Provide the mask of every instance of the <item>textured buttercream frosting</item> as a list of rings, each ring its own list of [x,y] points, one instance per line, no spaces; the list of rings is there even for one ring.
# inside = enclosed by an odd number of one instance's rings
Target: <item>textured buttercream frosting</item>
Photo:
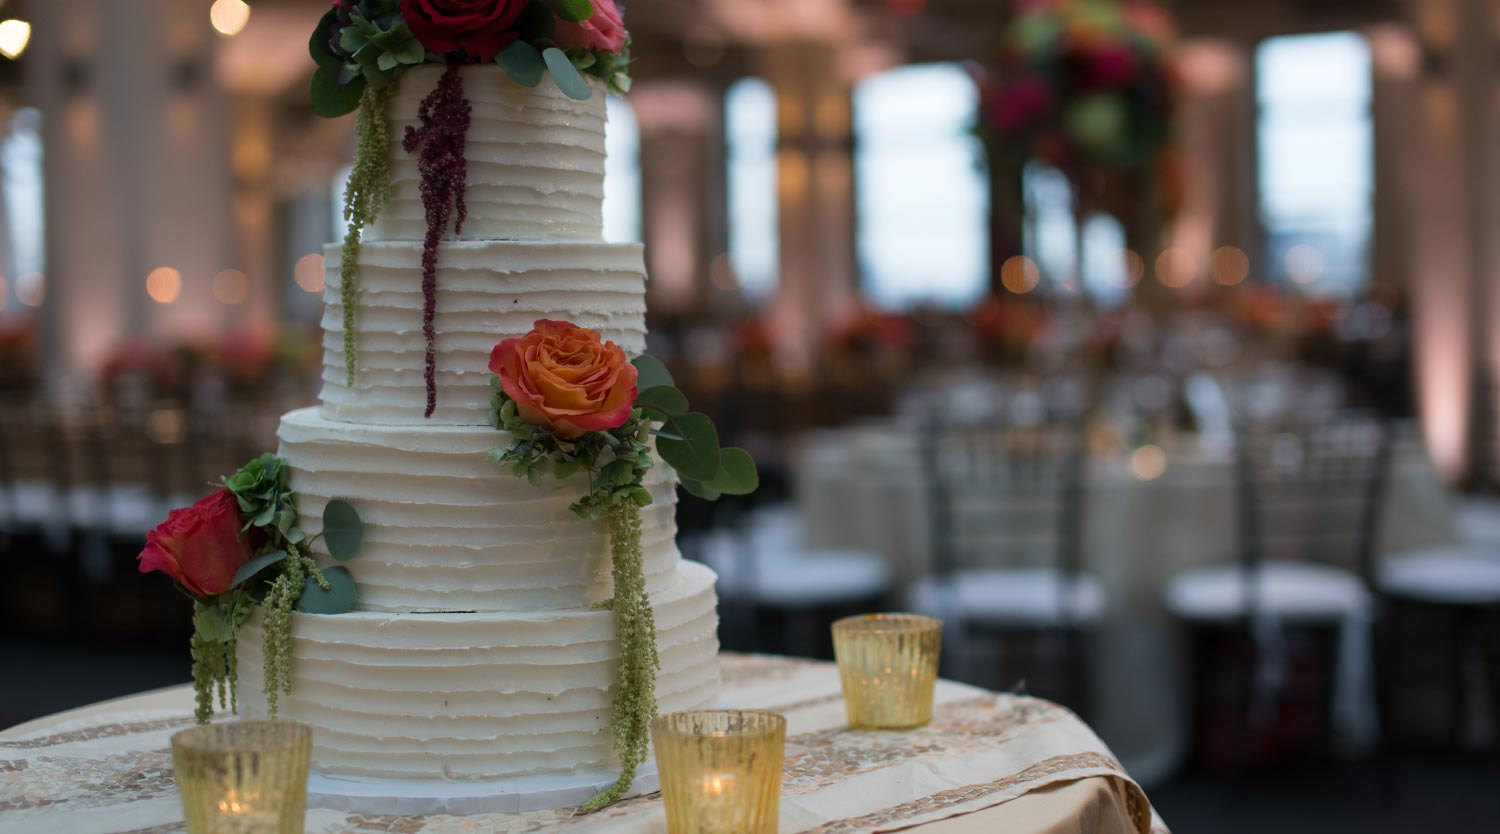
[[[645,349],[644,270],[641,246],[600,242],[604,104],[602,91],[581,104],[561,95],[550,82],[523,89],[496,66],[464,67],[464,91],[474,110],[467,143],[469,216],[460,240],[449,235],[437,250],[435,340],[437,411],[426,420],[421,244],[425,229],[415,162],[398,142],[442,68],[422,67],[406,73],[391,103],[393,195],[379,222],[367,230],[358,257],[355,383],[346,384],[339,246],[326,251],[323,406],[288,413],[279,427],[280,453],[290,464],[302,530],[316,537],[329,499],[349,500],[364,520],[364,545],[346,566],[359,589],[356,610],[345,615],[294,615],[292,690],[281,698],[281,715],[314,726],[314,765],[325,774],[347,778],[484,779],[613,767],[609,721],[619,653],[612,612],[592,607],[612,594],[610,547],[604,521],[579,519],[567,509],[587,488],[584,476],[532,486],[487,457],[510,438],[490,425],[490,352],[498,341],[527,333],[538,318],[564,320],[597,330],[632,355]],[[713,572],[682,560],[675,545],[675,474],[659,463],[645,481],[655,502],[642,510],[643,568],[655,611],[662,666],[656,683],[659,707],[669,711],[713,706],[719,689]],[[254,718],[266,712],[258,613],[238,640],[241,712]],[[319,540],[309,548],[322,565],[333,563]]]
[[[336,776],[459,779],[492,778],[612,766],[608,715],[617,662],[613,615],[605,610],[526,613],[420,614],[361,612],[334,616],[294,615],[294,690],[280,701],[280,716],[314,725],[315,760],[322,771]],[[713,707],[718,691],[716,619],[712,572],[686,561],[653,594],[662,666],[657,679],[657,698],[663,712]],[[240,637],[240,713],[251,718],[265,715],[258,617],[249,623]]]
[[[532,88],[521,87],[497,66],[468,66],[461,69],[464,95],[471,104],[471,124],[465,141],[467,219],[461,233],[448,237],[472,240],[597,240],[601,238],[605,134],[605,94],[598,82],[590,81],[595,95],[580,102],[563,95],[549,79]],[[388,109],[392,137],[391,196],[376,222],[365,233],[364,240],[423,240],[427,231],[416,156],[403,152],[401,143],[407,128],[416,126],[419,102],[436,87],[444,67],[424,66],[408,71],[399,82]]]
[[[596,330],[632,355],[645,349],[644,265],[641,245],[594,242],[457,242],[444,243],[438,252],[436,329],[437,411],[425,420],[423,297],[421,291],[421,244],[406,242],[366,243],[360,249],[356,324],[357,370],[354,388],[347,387],[341,296],[339,285],[340,247],[327,249],[325,281],[323,413],[337,420],[369,423],[484,425],[491,410],[489,355],[500,340],[526,334],[540,318],[565,320]]]
[[[280,429],[281,455],[290,463],[303,531],[314,537],[320,529],[323,509],[329,499],[345,498],[359,510],[365,525],[364,546],[348,567],[359,585],[359,609],[382,611],[533,611],[587,608],[611,595],[611,564],[606,524],[577,518],[568,508],[587,486],[582,476],[562,482],[550,479],[535,487],[487,458],[488,450],[509,443],[507,435],[488,427],[355,425],[327,420],[311,407],[284,415]],[[648,475],[646,485],[656,500],[642,511],[644,569],[651,589],[672,576],[680,559],[675,543],[675,475],[660,463]],[[329,562],[321,540],[312,545],[321,562]]]

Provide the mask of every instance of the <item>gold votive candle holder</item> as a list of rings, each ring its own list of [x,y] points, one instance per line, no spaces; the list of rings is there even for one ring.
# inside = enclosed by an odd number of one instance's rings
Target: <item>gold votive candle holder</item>
[[[195,727],[175,734],[170,741],[188,834],[303,834],[307,799],[312,732],[308,726],[288,721],[240,721]]]
[[[832,627],[834,648],[849,724],[857,728],[910,728],[925,725],[931,721],[941,644],[941,620],[913,614],[870,614],[839,619]]]
[[[777,834],[786,727],[785,717],[774,713],[754,710],[719,710],[670,713],[657,716],[650,725],[666,814],[668,834]]]

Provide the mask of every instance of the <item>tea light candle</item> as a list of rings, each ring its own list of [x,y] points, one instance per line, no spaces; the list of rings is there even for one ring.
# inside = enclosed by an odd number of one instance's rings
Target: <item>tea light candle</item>
[[[785,718],[765,711],[729,711],[678,712],[657,717],[651,727],[666,812],[668,834],[776,834],[779,814],[779,801],[785,738]]]
[[[281,721],[247,721],[197,727],[177,733],[172,739],[173,756],[188,834],[299,834],[303,833],[312,731],[304,725]]]
[[[928,617],[909,614],[871,614],[840,619],[833,626],[833,640],[849,724],[858,728],[908,728],[930,723],[941,645],[941,621]]]

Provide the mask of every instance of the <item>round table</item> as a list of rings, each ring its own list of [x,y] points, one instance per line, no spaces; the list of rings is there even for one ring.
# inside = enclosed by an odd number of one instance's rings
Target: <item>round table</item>
[[[723,655],[724,701],[732,706],[775,709],[789,719],[780,831],[855,834],[911,829],[936,834],[1072,834],[1165,834],[1166,829],[1140,790],[1093,732],[1068,711],[1039,699],[997,694],[946,681],[939,682],[933,724],[911,731],[856,731],[845,726],[837,672],[831,664],[771,657]],[[192,724],[191,688],[182,686],[109,701],[34,721],[0,732],[0,834],[46,831],[71,834],[167,834],[181,830],[181,812],[173,781],[169,744],[171,734]],[[625,801],[590,817],[574,817],[568,810],[455,817],[402,817],[313,810],[307,816],[307,834],[446,834],[450,832],[580,832],[584,834],[661,834],[666,829],[658,795]]]

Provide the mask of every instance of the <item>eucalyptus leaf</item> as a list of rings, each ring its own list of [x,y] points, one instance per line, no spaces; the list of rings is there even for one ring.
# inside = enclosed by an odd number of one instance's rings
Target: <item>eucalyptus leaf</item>
[[[677,440],[659,435],[657,447],[662,459],[687,478],[706,482],[715,477],[720,467],[720,453],[717,430],[710,418],[700,413],[690,413],[685,415],[668,418],[662,429],[683,439]]]
[[[550,47],[542,52],[543,59],[557,86],[568,97],[579,101],[588,100],[592,95],[592,90],[584,78],[562,50],[555,47]]]
[[[333,53],[329,47],[331,40],[333,28],[337,22],[337,13],[335,9],[330,9],[321,19],[309,41],[309,51],[312,58],[319,66],[340,61],[339,57]]]
[[[232,586],[238,587],[243,583],[251,579],[267,567],[279,563],[289,555],[286,550],[276,550],[263,553],[252,558],[237,570],[232,581]]]
[[[701,481],[687,478],[680,478],[680,485],[689,493],[704,500],[713,501],[717,501],[722,495],[719,491]]]
[[[335,566],[322,569],[323,575],[329,585],[329,590],[324,591],[313,576],[309,575],[305,581],[302,593],[297,601],[296,609],[301,612],[315,614],[340,614],[348,612],[353,608],[357,595],[356,587],[348,570],[340,566]]]
[[[589,19],[594,13],[594,8],[591,0],[545,0],[546,4],[561,19],[572,22],[578,22]]]
[[[759,478],[757,469],[753,459],[745,450],[737,448],[727,448],[720,451],[720,467],[718,473],[706,484],[726,495],[745,495],[755,492],[759,485]]]
[[[346,501],[339,499],[328,501],[323,514],[323,536],[330,555],[340,562],[348,561],[358,552],[363,540],[363,523],[356,509]]]
[[[661,386],[674,387],[675,383],[670,373],[664,364],[650,355],[643,354],[636,357],[631,363],[638,371],[637,388],[642,391]]]
[[[546,69],[542,53],[529,43],[521,40],[516,40],[502,50],[498,57],[498,62],[515,81],[525,87],[534,87],[541,81]]]
[[[668,385],[660,385],[639,391],[635,407],[651,410],[669,416],[679,416],[689,412],[689,404],[685,396],[677,389]]]
[[[364,79],[356,77],[346,84],[339,83],[344,67],[339,63],[322,64],[313,75],[311,86],[311,96],[315,111],[321,116],[332,118],[342,116],[353,111],[357,108],[365,87]]]

